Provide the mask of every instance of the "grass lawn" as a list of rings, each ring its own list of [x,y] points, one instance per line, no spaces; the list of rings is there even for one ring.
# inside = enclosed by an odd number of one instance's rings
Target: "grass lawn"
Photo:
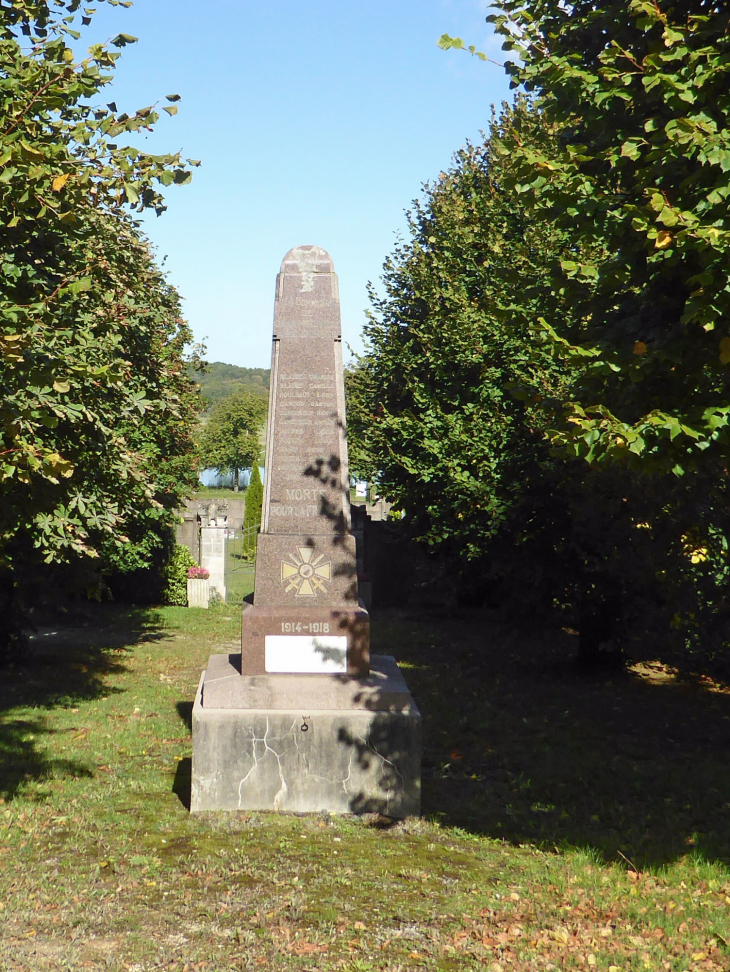
[[[256,551],[256,534],[247,534],[246,537],[240,535],[235,538],[227,539],[225,543],[225,568],[226,600],[231,605],[241,606],[244,598],[254,590],[255,572],[255,563],[251,556]]]
[[[244,598],[254,590],[254,573],[252,569],[235,569],[226,575],[226,599],[233,605],[241,606]],[[235,568],[240,567],[234,561]]]
[[[86,609],[68,626],[39,634],[30,664],[0,671],[0,970],[274,970],[372,972],[376,970],[705,970],[730,968],[730,694],[713,683],[681,681],[652,664],[611,679],[580,679],[566,666],[570,636],[512,631],[484,614],[442,619],[391,612],[373,616],[374,650],[397,654],[424,715],[424,818],[395,824],[380,818],[230,814],[189,815],[190,711],[195,686],[210,651],[227,651],[239,640],[239,612],[229,604],[205,611],[180,609],[132,610],[113,605]],[[529,644],[542,645],[537,663]]]
[[[214,499],[219,500],[236,498],[237,499],[244,499],[246,492],[246,488],[242,487],[239,491],[235,492],[232,488],[218,487],[207,487],[200,484],[195,490],[193,495],[195,499]]]

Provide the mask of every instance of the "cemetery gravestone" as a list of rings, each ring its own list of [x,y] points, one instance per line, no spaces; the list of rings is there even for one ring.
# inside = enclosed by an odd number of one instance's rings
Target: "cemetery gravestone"
[[[243,606],[241,655],[212,655],[200,683],[193,714],[192,810],[235,809],[354,812],[376,811],[396,817],[420,812],[420,715],[392,656],[369,656],[369,617],[358,596],[355,540],[351,530],[338,285],[331,257],[319,247],[301,246],[286,254],[277,278],[264,503],[258,545],[253,603]]]
[[[217,595],[224,602],[226,598],[225,575],[225,536],[226,528],[222,526],[203,526],[200,531],[200,565],[209,571],[209,583],[211,591],[215,591]]]

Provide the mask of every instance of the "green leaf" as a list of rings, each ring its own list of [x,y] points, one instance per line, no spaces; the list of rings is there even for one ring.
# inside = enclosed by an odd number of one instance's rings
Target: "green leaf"
[[[641,155],[641,140],[631,139],[621,145],[621,155],[629,158],[636,161]]]
[[[444,50],[452,49],[464,49],[464,43],[461,38],[451,37],[445,33],[438,39],[437,43],[440,48]]]
[[[137,37],[124,33],[120,33],[111,39],[110,43],[115,47],[122,48],[130,44],[136,43],[138,39]]]

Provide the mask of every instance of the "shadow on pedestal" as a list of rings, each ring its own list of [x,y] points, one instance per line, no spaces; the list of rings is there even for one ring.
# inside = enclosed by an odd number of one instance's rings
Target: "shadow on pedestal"
[[[269,810],[302,812],[377,813],[396,818],[420,813],[421,718],[396,663],[390,656],[374,656],[369,676],[283,674],[242,677],[228,655],[212,656],[199,685],[193,709],[193,753],[191,810]]]

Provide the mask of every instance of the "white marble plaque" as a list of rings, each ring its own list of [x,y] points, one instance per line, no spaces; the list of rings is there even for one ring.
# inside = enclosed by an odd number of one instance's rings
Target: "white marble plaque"
[[[265,635],[265,669],[267,673],[347,673],[347,636],[339,636]]]

